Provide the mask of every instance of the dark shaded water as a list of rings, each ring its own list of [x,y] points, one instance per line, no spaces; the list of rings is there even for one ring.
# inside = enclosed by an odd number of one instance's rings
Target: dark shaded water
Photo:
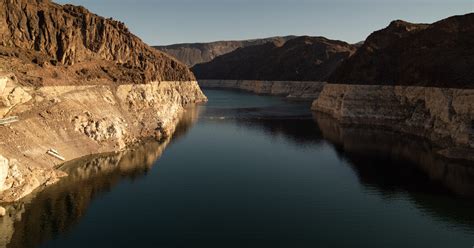
[[[129,152],[87,158],[64,167],[72,176],[32,198],[9,207],[10,216],[0,221],[0,246],[9,242],[9,247],[282,247],[473,247],[474,241],[474,169],[466,163],[443,160],[437,156],[430,144],[420,140],[385,131],[351,127],[342,127],[328,117],[310,114],[308,103],[292,103],[276,97],[257,96],[239,92],[208,90],[209,104],[188,111],[170,144],[151,143]]]

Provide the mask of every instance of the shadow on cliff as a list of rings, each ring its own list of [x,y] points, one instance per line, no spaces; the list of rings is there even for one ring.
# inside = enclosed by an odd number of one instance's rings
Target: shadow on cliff
[[[175,129],[173,136],[160,142],[150,141],[126,151],[117,153],[97,155],[86,157],[66,163],[60,168],[68,173],[68,177],[38,193],[32,195],[21,201],[7,207],[8,215],[0,220],[0,247],[16,248],[31,247],[36,247],[42,243],[66,232],[79,223],[94,199],[110,191],[121,182],[125,180],[133,181],[146,175],[161,156],[166,147],[172,142],[184,136],[196,121],[198,117],[198,108],[190,108],[181,118]]]
[[[446,159],[436,154],[436,148],[428,142],[416,137],[404,135],[387,130],[373,129],[357,126],[342,126],[334,119],[324,114],[315,113],[314,117],[321,131],[323,137],[333,145],[340,159],[347,161],[366,190],[378,195],[388,201],[397,199],[401,196],[406,196],[419,209],[435,218],[465,226],[474,227],[474,217],[471,212],[474,207],[474,168],[464,161],[455,161]]]

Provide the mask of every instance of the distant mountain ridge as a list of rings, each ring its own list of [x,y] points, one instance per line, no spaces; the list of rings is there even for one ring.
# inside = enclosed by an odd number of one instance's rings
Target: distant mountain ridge
[[[322,37],[301,36],[290,40],[285,43],[272,42],[268,42],[264,44],[240,48],[230,53],[217,57],[212,61],[194,66],[192,70],[198,79],[252,80],[272,80],[295,81],[324,81],[343,61],[349,57],[356,51],[357,47],[342,41],[332,40]]]
[[[188,43],[176,44],[165,46],[155,46],[153,47],[172,56],[191,67],[197,64],[208,62],[219,56],[233,51],[239,48],[264,44],[270,42],[284,43],[289,40],[296,38],[297,36],[281,36],[273,37],[258,39],[225,41],[218,41],[206,43]]]

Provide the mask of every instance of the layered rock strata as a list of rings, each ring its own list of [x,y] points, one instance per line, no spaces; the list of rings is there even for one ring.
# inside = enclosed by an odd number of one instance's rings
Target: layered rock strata
[[[371,34],[355,54],[342,63],[330,77],[319,98],[314,101],[312,109],[329,114],[344,123],[363,124],[385,127],[426,137],[439,145],[448,149],[439,152],[448,157],[470,158],[474,147],[474,49],[474,13],[451,17],[432,24],[413,24],[402,21],[394,21],[386,28]],[[471,152],[459,153],[459,149],[467,149]]]
[[[0,180],[1,186],[0,201],[15,201],[30,193],[35,189],[41,186],[51,184],[64,174],[55,169],[62,161],[45,153],[50,149],[55,149],[64,157],[69,160],[91,154],[116,151],[122,150],[128,146],[148,137],[153,137],[160,139],[168,136],[177,123],[177,117],[183,112],[184,106],[193,102],[205,100],[196,82],[181,82],[158,81],[145,84],[123,84],[115,86],[106,85],[66,86],[46,86],[38,88],[25,87],[21,88],[31,96],[31,100],[15,107],[8,115],[18,116],[19,121],[12,123],[7,126],[0,126],[0,153],[3,158],[0,161]]]
[[[60,169],[68,174],[67,180],[62,180],[44,190],[29,195],[20,201],[5,206],[7,215],[0,219],[0,247],[31,247],[38,246],[58,232],[66,232],[77,224],[85,214],[89,206],[97,196],[105,193],[124,180],[137,178],[146,175],[165,150],[168,144],[187,132],[197,119],[198,113],[197,108],[190,108],[181,114],[175,130],[169,130],[172,134],[159,142],[151,140],[142,145],[135,146],[131,149],[119,152],[88,156],[65,163]]]

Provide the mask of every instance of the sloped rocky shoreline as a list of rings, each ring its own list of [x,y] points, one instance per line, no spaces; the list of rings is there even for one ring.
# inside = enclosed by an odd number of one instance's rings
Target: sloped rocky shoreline
[[[192,72],[183,64],[169,56],[150,47],[130,32],[123,23],[95,15],[83,7],[70,5],[60,5],[47,0],[0,0],[0,119],[11,123],[0,125],[0,202],[13,202],[56,182],[67,174],[56,168],[62,163],[91,154],[121,151],[143,139],[154,138],[162,141],[171,134],[186,106],[207,100],[198,85]]]

